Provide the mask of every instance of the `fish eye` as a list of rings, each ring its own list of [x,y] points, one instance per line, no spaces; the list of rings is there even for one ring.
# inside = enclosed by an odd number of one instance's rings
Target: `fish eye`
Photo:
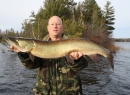
[[[18,42],[19,40],[20,39],[15,40]]]
[[[16,42],[16,45],[19,45],[18,41],[20,40],[16,40],[17,44]]]

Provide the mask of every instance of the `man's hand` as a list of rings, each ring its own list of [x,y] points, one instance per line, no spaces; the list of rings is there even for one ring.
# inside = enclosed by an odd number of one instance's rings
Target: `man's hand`
[[[70,59],[77,60],[81,57],[83,56],[83,54],[79,52],[72,52],[68,55],[72,58]],[[100,57],[96,54],[92,54],[94,55],[89,55],[90,58],[95,62],[99,62],[100,61]]]
[[[83,54],[79,52],[72,52],[69,54],[72,59],[74,60],[78,60]]]
[[[20,53],[20,50],[13,46],[10,46],[10,49],[13,50],[13,51],[18,53],[19,51]]]

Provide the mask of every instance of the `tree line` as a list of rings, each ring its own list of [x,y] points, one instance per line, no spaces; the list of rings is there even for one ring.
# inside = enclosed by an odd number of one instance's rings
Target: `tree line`
[[[6,36],[19,36],[28,38],[32,38],[42,40],[44,36],[48,33],[47,30],[48,19],[52,16],[55,15],[60,16],[63,21],[64,29],[64,33],[68,35],[68,36],[72,38],[75,37],[85,37],[89,38],[89,39],[101,44],[105,47],[110,48],[113,41],[112,37],[112,33],[115,28],[113,27],[115,18],[114,19],[115,15],[114,14],[115,12],[113,7],[109,1],[107,1],[103,9],[100,8],[95,0],[84,0],[83,2],[79,2],[77,3],[73,1],[75,0],[44,0],[43,2],[43,6],[39,9],[38,13],[35,13],[33,10],[30,15],[30,19],[25,19],[22,24],[22,31],[16,32],[12,29],[4,31],[0,30],[0,40],[1,40]]]
[[[117,42],[130,42],[130,38],[115,38],[114,40]]]

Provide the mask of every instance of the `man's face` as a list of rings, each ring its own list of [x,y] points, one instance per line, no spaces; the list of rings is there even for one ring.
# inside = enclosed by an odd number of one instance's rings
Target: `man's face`
[[[47,28],[50,35],[53,36],[58,36],[62,34],[63,28],[62,22],[60,18],[56,17],[53,17],[49,20]]]

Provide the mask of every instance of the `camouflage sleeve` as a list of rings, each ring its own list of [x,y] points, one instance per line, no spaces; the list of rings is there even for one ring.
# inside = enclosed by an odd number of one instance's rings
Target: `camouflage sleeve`
[[[74,71],[75,71],[75,72],[80,70],[86,67],[87,65],[88,67],[88,62],[85,56],[83,56],[79,59],[74,61],[74,64],[72,64],[67,61],[66,62],[67,65]]]
[[[35,69],[39,67],[40,67],[41,63],[42,60],[40,58],[36,57],[31,54],[27,53],[23,53],[21,52],[17,54],[19,55],[17,56],[21,59],[20,60],[25,67],[29,69]]]

